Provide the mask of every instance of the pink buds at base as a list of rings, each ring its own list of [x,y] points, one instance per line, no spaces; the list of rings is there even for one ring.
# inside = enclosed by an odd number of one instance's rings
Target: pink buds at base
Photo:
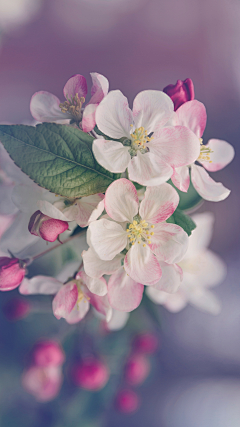
[[[125,368],[125,375],[126,381],[130,384],[135,386],[138,385],[142,384],[148,376],[150,371],[150,364],[147,358],[143,355],[133,355],[128,361]]]
[[[134,340],[133,347],[134,345],[134,350],[140,353],[150,354],[155,353],[159,345],[159,341],[156,335],[155,335],[151,333],[144,333],[137,335]]]
[[[119,392],[116,399],[116,406],[119,411],[125,413],[132,413],[138,410],[140,403],[139,397],[134,391],[126,389]]]
[[[32,358],[33,356],[33,363],[37,366],[47,367],[54,366],[59,366],[63,364],[65,360],[65,356],[61,346],[60,346],[58,342],[50,340],[45,340],[47,341],[41,341],[35,344],[33,351]]]
[[[16,297],[17,298],[13,298],[6,303],[3,308],[3,311],[6,317],[9,321],[17,321],[26,317],[27,317],[31,309],[31,304],[26,300],[25,299]]]
[[[45,240],[50,242],[54,242],[58,237],[62,233],[68,229],[68,222],[52,218],[48,216],[43,214],[39,209],[31,216],[28,227],[30,233],[36,236],[38,236]]]
[[[12,290],[19,286],[23,279],[25,275],[25,267],[23,262],[17,258],[1,257],[0,258],[0,290],[3,291],[7,291]]]
[[[62,373],[61,367],[55,366],[46,367],[38,366],[31,366],[23,373],[22,380],[22,384],[24,388],[28,393],[33,395],[37,401],[42,402],[46,402],[51,400],[55,398],[59,393],[63,378]]]
[[[80,363],[74,367],[72,373],[75,384],[81,387],[86,390],[97,391],[103,388],[106,384],[109,378],[109,371],[107,366],[101,361],[96,359],[90,358],[86,358]]]
[[[171,84],[165,87],[163,90],[172,100],[174,104],[174,110],[176,111],[180,106],[186,102],[194,99],[194,87],[193,83],[191,79],[187,78],[185,81],[177,80],[177,82],[175,85]]]

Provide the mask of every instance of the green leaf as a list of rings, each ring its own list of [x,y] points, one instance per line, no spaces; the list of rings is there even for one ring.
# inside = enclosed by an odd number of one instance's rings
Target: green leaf
[[[62,196],[73,198],[86,196],[101,192],[105,192],[107,188],[112,182],[120,177],[120,174],[114,174],[106,170],[97,163],[92,152],[92,143],[94,138],[78,129],[71,126],[52,124],[54,123],[43,123],[35,127],[22,125],[0,125],[0,139],[10,156],[19,167],[34,181],[42,187],[47,189],[52,192]]]
[[[186,211],[190,210],[197,206],[202,200],[202,198],[197,192],[193,186],[191,182],[190,183],[189,188],[187,193],[185,192],[180,191],[179,189],[175,187],[171,180],[168,181],[169,185],[170,184],[175,188],[179,195],[180,199],[179,206],[178,204],[179,209]]]
[[[167,222],[176,224],[183,228],[184,231],[190,236],[192,232],[196,227],[196,225],[192,219],[182,211],[181,210],[177,208],[175,212],[173,214],[167,221]]]

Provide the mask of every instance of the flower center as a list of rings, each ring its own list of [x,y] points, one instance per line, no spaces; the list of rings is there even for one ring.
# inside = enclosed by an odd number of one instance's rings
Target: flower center
[[[80,97],[80,99],[77,93],[76,94],[76,95],[70,99],[66,96],[67,99],[64,103],[60,103],[59,106],[62,112],[65,113],[69,113],[75,118],[73,119],[80,120],[81,118],[81,110],[82,106],[85,101],[85,99],[84,97]]]
[[[78,294],[77,305],[80,304],[80,303],[83,299],[84,301],[85,302],[90,299],[87,295],[85,295],[82,289],[82,288],[84,285],[83,281],[81,279],[77,279],[75,283],[76,283],[78,291]]]
[[[210,163],[212,163],[210,156],[213,152],[210,148],[205,146],[203,143],[203,141],[201,137],[200,139],[200,154],[197,160],[200,161],[206,161]]]
[[[146,247],[146,243],[151,244],[151,238],[154,234],[153,230],[150,233],[150,229],[155,227],[153,226],[155,225],[150,225],[144,220],[135,220],[131,223],[130,223],[126,231],[127,231],[128,235],[129,242],[132,246],[133,245],[137,242],[139,244],[143,243],[143,247]]]
[[[147,145],[146,145],[152,138],[153,137],[148,137],[148,134],[144,127],[138,127],[131,135],[131,147],[129,151],[132,156],[135,156],[138,150],[142,153],[146,153],[148,150]],[[131,127],[133,126],[132,124]]]

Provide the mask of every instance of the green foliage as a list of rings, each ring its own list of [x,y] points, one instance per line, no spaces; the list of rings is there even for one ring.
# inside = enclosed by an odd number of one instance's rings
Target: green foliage
[[[120,174],[114,174],[106,170],[97,163],[92,152],[92,143],[94,138],[78,129],[71,126],[52,124],[54,123],[43,123],[35,127],[22,125],[0,125],[0,140],[16,164],[33,180],[42,187],[47,189],[52,192],[62,196],[73,198],[86,196],[100,192],[105,192],[107,188],[112,182],[120,177]]]
[[[175,212],[173,214],[167,221],[167,222],[176,224],[183,228],[184,231],[190,236],[192,232],[196,227],[196,225],[192,219],[182,211],[178,208],[177,208]]]
[[[190,210],[197,206],[202,200],[202,198],[197,192],[193,186],[191,182],[190,183],[189,188],[187,193],[181,191],[175,187],[171,180],[167,182],[174,187],[178,193],[180,198],[180,201],[178,207],[180,209],[186,211]]]

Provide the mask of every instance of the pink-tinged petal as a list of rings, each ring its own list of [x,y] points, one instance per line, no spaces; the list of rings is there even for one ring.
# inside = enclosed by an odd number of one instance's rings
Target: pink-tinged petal
[[[172,100],[163,92],[155,90],[146,90],[139,93],[135,98],[133,104],[133,115],[135,123],[136,128],[143,127],[147,131],[148,135],[154,131],[156,127],[161,127],[165,125],[170,118],[173,113],[174,107]]]
[[[109,303],[108,297],[107,295],[103,296],[99,296],[92,293],[90,294],[91,293],[87,294],[90,303],[95,309],[96,310],[104,316],[106,321],[109,322],[112,316],[112,309]]]
[[[225,200],[229,196],[230,190],[223,186],[222,183],[216,182],[212,179],[204,168],[196,165],[192,165],[191,175],[192,183],[196,190],[204,200],[213,201],[215,202]]]
[[[69,79],[65,85],[63,91],[63,93],[66,99],[70,99],[74,97],[77,93],[79,98],[83,97],[86,98],[87,92],[87,83],[85,77],[79,74],[76,74]]]
[[[118,90],[116,90],[108,93],[106,97],[102,100],[98,107],[96,111],[96,123],[101,132],[110,137],[116,139],[126,136],[128,139],[132,130],[131,124],[133,124],[133,117],[132,112],[129,107],[127,98]]]
[[[161,161],[165,163],[170,165],[175,168],[188,165],[196,161],[200,153],[200,141],[192,131],[187,128],[183,126],[176,126],[174,127],[166,127],[162,128],[159,132],[154,134],[154,139],[149,142],[148,144],[150,151],[161,159]]]
[[[66,318],[66,317],[73,309],[77,301],[78,297],[78,291],[76,283],[73,280],[65,285],[63,285],[54,298],[52,304],[54,316],[58,319],[62,318],[60,317]]]
[[[100,216],[104,209],[104,195],[100,193],[94,195],[83,197],[80,199],[76,200],[77,210],[78,208],[77,214],[74,219],[80,227],[86,227],[89,223],[91,221],[95,220]]]
[[[114,309],[126,312],[129,312],[135,309],[140,305],[144,288],[142,284],[135,281],[130,277],[126,273],[123,267],[122,267],[114,273],[110,278],[108,284],[108,296],[110,304]]]
[[[182,167],[174,169],[174,172],[171,178],[171,179],[173,183],[180,191],[187,192],[189,187],[190,181],[190,177],[189,170],[188,166],[182,166]]]
[[[91,222],[88,228],[88,235],[91,245],[98,256],[103,260],[107,261],[111,260],[123,250],[127,245],[127,233],[123,229],[121,225],[109,220],[105,219],[101,219],[96,221]]]
[[[136,156],[133,157],[130,162],[128,168],[129,179],[138,183],[145,186],[156,186],[161,184],[167,181],[172,175],[173,171],[172,167],[161,161],[154,153],[148,152],[143,154],[138,151]]]
[[[204,167],[207,170],[211,172],[217,171],[222,169],[226,166],[233,160],[235,153],[234,149],[231,144],[225,141],[216,139],[211,139],[206,146],[207,148],[211,149],[212,153],[210,155],[211,163],[206,161],[199,161]]]
[[[63,284],[58,280],[52,277],[45,276],[41,275],[34,277],[30,279],[25,278],[22,282],[19,288],[19,290],[20,294],[27,295],[39,294],[50,295],[55,294],[62,288]]]
[[[97,278],[92,278],[85,273],[84,271],[77,272],[76,279],[81,279],[83,282],[87,287],[90,292],[99,296],[103,296],[107,294],[107,285],[106,281],[103,277]]]
[[[120,222],[132,222],[134,217],[138,212],[138,198],[137,191],[134,185],[128,180],[122,177],[121,179],[114,181],[108,188],[106,192],[104,201],[105,205],[105,209],[108,215],[114,220]]]
[[[129,152],[129,147],[123,146],[123,144],[119,142],[114,141],[104,140],[102,137],[93,141],[93,145],[92,147],[93,153],[98,163],[106,169],[114,173],[121,173],[125,171],[131,159]]]
[[[107,94],[109,89],[109,82],[107,78],[102,75],[98,73],[90,73],[92,79],[91,98],[88,104],[99,104],[102,100]]]
[[[147,187],[145,193],[144,198],[140,205],[139,213],[142,219],[154,224],[167,220],[173,213],[176,209],[178,205],[179,201],[179,196],[177,192],[170,184],[165,183],[161,185],[153,187]]]
[[[155,226],[154,230],[154,234],[151,238],[151,242],[150,247],[160,261],[163,261],[172,264],[178,262],[182,259],[186,252],[188,247],[188,236],[186,232],[182,228],[177,225],[169,223],[160,223]]]
[[[170,294],[163,291],[159,291],[159,290],[153,287],[147,287],[146,292],[147,296],[156,304],[160,304],[165,306],[165,308],[174,313],[177,312],[181,311],[185,306],[186,308],[187,302],[188,302],[185,294],[179,291],[173,294]]]
[[[210,291],[204,288],[200,287],[196,287],[193,292],[189,293],[188,295],[189,303],[193,305],[202,311],[207,312],[214,315],[218,315],[220,313],[221,309],[221,303],[219,299]]]
[[[76,303],[74,307],[70,313],[66,313],[66,315],[64,316],[67,323],[72,324],[78,323],[80,321],[84,318],[89,310],[90,306],[90,305],[87,299],[85,298],[84,298],[78,303]]]
[[[31,113],[35,120],[42,122],[52,122],[65,119],[71,119],[71,115],[68,113],[63,113],[59,107],[60,101],[56,96],[48,92],[41,91],[34,94],[31,99],[30,105],[30,109]]]
[[[168,264],[164,262],[161,261],[160,264],[162,271],[162,276],[160,280],[154,285],[154,288],[168,293],[175,293],[178,289],[182,281],[183,277],[183,272],[181,268],[176,264]]]
[[[121,261],[124,257],[120,254],[115,256],[112,260],[108,261],[104,261],[99,258],[92,248],[89,248],[88,251],[83,251],[82,256],[84,264],[84,269],[87,275],[91,276],[89,277],[94,277],[99,278],[105,274],[109,275],[115,272],[121,265]]]
[[[135,243],[130,249],[125,257],[124,262],[124,266],[127,274],[134,280],[139,283],[146,285],[153,285],[158,282],[162,274],[160,265],[157,259],[154,255],[149,246],[143,247],[143,244]]]
[[[192,130],[192,131],[198,138],[202,137],[204,131],[206,126],[207,117],[205,105],[200,102],[196,100],[192,100],[185,103],[177,110],[177,114],[179,119],[179,124],[188,128]]]
[[[96,124],[96,118],[95,120],[96,110],[98,105],[96,104],[90,104],[86,106],[83,112],[82,119],[82,130],[85,132],[89,132],[93,130]]]

